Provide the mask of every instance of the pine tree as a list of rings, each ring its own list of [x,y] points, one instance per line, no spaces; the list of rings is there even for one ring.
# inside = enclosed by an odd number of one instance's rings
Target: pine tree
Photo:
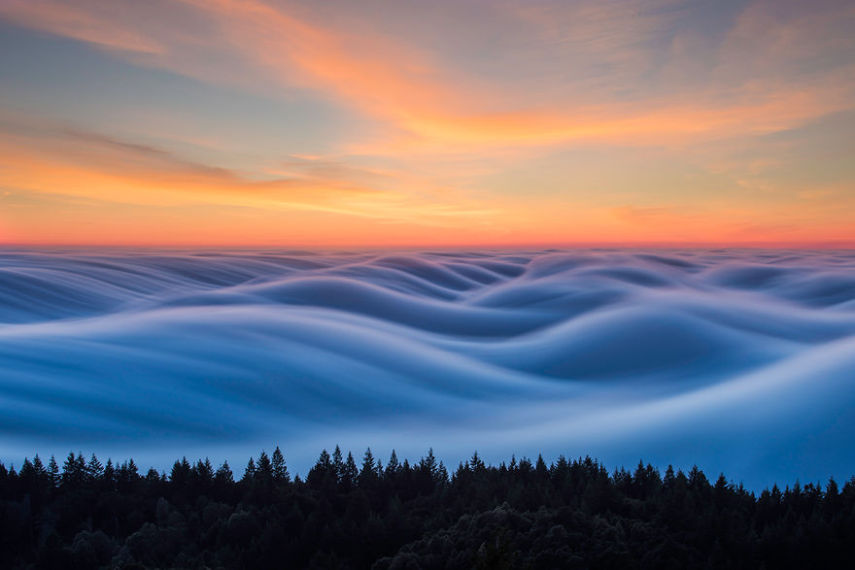
[[[36,481],[36,475],[35,470],[32,463],[29,459],[25,457],[20,470],[19,476],[24,483],[27,488],[30,489],[33,487]]]
[[[400,466],[397,455],[395,450],[393,449],[391,453],[389,461],[385,469],[385,473],[386,477],[394,477],[400,470]]]
[[[170,475],[170,481],[179,488],[182,488],[189,484],[192,470],[189,462],[185,456],[180,460],[175,461],[172,467]]]
[[[256,467],[254,459],[250,457],[241,482],[247,483],[251,482],[255,479]]]
[[[199,459],[193,469],[194,478],[204,486],[206,486],[213,480],[214,472],[210,459],[206,457],[203,461]]]
[[[100,479],[103,475],[104,468],[103,466],[94,453],[93,452],[86,468],[87,477],[91,480],[96,480]]]
[[[54,455],[51,455],[48,466],[48,477],[51,485],[55,487],[59,485],[60,477],[59,468]]]
[[[284,458],[284,457],[278,445],[276,447],[272,455],[273,480],[279,483],[289,483],[290,478]]]
[[[339,446],[340,445],[336,445],[332,457],[333,468],[338,482],[342,482],[344,475],[344,465],[342,452]]]
[[[536,462],[535,469],[538,479],[542,482],[548,479],[549,471],[541,454],[539,454]]]
[[[359,472],[352,454],[349,450],[342,472],[342,482],[346,489],[351,489],[356,485]]]
[[[438,465],[437,474],[437,478],[438,482],[442,484],[446,484],[449,479],[449,474],[444,464],[441,460]]]
[[[127,464],[127,469],[128,477],[129,481],[136,481],[139,477],[138,468],[133,459],[131,457]]]
[[[373,486],[378,479],[377,474],[377,467],[372,453],[369,446],[364,453],[362,465],[358,478],[358,485],[363,488],[367,488]]]
[[[43,464],[38,454],[35,454],[33,461],[33,470],[36,484],[41,488],[46,485],[49,481],[48,473]]]
[[[306,478],[307,484],[316,489],[322,489],[326,491],[331,491],[335,488],[337,481],[336,471],[329,453],[324,449],[321,453],[317,462],[309,471]]]
[[[76,468],[82,479],[88,479],[88,473],[87,462],[82,453],[83,452],[79,452],[76,459],[77,463]]]
[[[81,463],[72,451],[70,452],[64,464],[61,479],[62,484],[66,485],[70,484],[75,485],[79,484],[83,478],[83,470],[80,465]]]
[[[420,461],[419,467],[429,475],[431,479],[435,481],[437,476],[437,461],[434,455],[433,449],[429,448],[428,454]]]
[[[838,510],[841,502],[841,498],[838,486],[836,481],[833,477],[829,479],[824,496],[823,507],[825,512],[830,516],[834,516]]]
[[[255,475],[255,479],[267,485],[273,482],[273,471],[271,462],[265,451],[261,451],[257,465]]]
[[[229,466],[228,461],[224,461],[223,463],[217,470],[214,477],[215,481],[219,484],[230,484],[234,482],[233,473]]]
[[[321,468],[324,471],[328,473],[333,471],[331,458],[329,454],[326,449],[323,449],[319,456],[316,466]]]
[[[676,480],[675,474],[673,466],[669,464],[667,467],[663,481],[663,485],[666,490],[673,490]]]
[[[110,487],[114,484],[116,479],[116,475],[114,467],[111,458],[109,458],[104,468],[103,478],[104,484]]]

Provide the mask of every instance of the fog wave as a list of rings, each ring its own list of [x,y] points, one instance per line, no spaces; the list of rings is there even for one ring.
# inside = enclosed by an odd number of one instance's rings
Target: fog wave
[[[158,462],[162,453],[256,449],[276,442],[291,449],[297,466],[321,445],[391,448],[418,455],[430,445],[453,460],[477,448],[485,457],[518,454],[591,454],[612,462],[696,463],[761,483],[795,477],[812,480],[855,473],[855,253],[850,251],[716,250],[614,250],[339,253],[260,251],[0,251],[0,429],[7,444],[3,458],[46,449],[126,450]]]

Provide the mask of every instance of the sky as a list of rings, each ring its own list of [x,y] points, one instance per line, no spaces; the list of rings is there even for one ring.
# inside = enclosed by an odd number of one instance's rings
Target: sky
[[[38,244],[349,247],[486,246],[602,244],[855,245],[855,3],[848,1],[751,0],[450,1],[98,0],[0,0],[0,244]]]

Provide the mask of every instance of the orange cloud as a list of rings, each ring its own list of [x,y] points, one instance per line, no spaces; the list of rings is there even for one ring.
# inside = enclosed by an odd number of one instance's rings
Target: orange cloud
[[[334,194],[373,194],[373,189],[355,187],[339,181],[329,181],[325,184],[309,183],[296,179],[249,180],[225,169],[185,161],[169,153],[152,147],[120,141],[97,134],[65,129],[34,134],[0,132],[0,152],[13,167],[0,171],[0,186],[94,198],[119,202],[143,204],[171,204],[207,201],[242,204],[267,204],[292,202],[321,203]]]
[[[396,172],[373,172],[330,161],[311,161],[310,167],[302,160],[283,165],[288,169],[278,174],[272,168],[253,178],[225,169],[188,161],[158,148],[119,140],[94,133],[45,125],[35,128],[7,124],[0,132],[0,154],[11,167],[0,169],[0,187],[42,196],[59,196],[121,206],[131,206],[179,208],[198,206],[249,208],[274,212],[324,212],[341,216],[369,219],[377,223],[415,223],[426,227],[445,226],[450,219],[486,215],[492,211],[466,200],[445,202],[380,187],[400,185]],[[383,184],[373,184],[378,178]]]
[[[5,0],[0,7],[0,15],[12,22],[27,27],[67,37],[96,45],[103,48],[150,55],[163,55],[166,48],[147,34],[139,32],[130,27],[110,25],[117,12],[122,9],[119,3],[101,2],[91,2],[83,6],[70,4],[66,2],[48,2],[24,0]]]
[[[184,18],[213,31],[209,37],[195,36],[190,40],[168,23],[170,10],[158,5],[160,18],[137,19],[132,16],[143,9],[137,4],[82,2],[73,9],[60,2],[48,0],[20,0],[4,5],[0,13],[12,21],[128,54],[137,61],[217,81],[228,75],[227,70],[212,70],[209,61],[223,55],[228,62],[245,61],[268,82],[271,78],[283,87],[309,87],[386,123],[393,129],[387,142],[346,144],[346,150],[358,153],[443,152],[477,152],[502,146],[557,145],[590,141],[623,144],[676,144],[722,137],[769,133],[793,127],[820,116],[851,107],[855,84],[851,67],[803,84],[764,83],[759,76],[744,85],[736,84],[723,87],[726,97],[707,89],[681,93],[675,98],[658,96],[629,103],[580,92],[561,93],[556,101],[532,103],[504,78],[477,77],[443,63],[426,51],[388,37],[315,24],[304,14],[305,6],[275,6],[256,0],[181,0]],[[645,13],[640,25],[626,15],[632,6],[619,4],[612,8],[582,11],[580,20],[570,30],[577,46],[585,38],[599,58],[610,52],[611,66],[632,54],[633,65],[646,56],[642,48],[629,53],[634,41],[655,34],[674,18],[672,12]],[[726,52],[718,68],[732,66],[738,55]],[[743,38],[744,21],[759,18],[750,11],[734,34]],[[528,18],[538,13],[536,7],[518,12]],[[601,26],[618,26],[608,34],[601,34]],[[546,28],[546,39],[556,31]],[[507,90],[509,97],[495,96]]]
[[[336,156],[282,156],[249,173],[205,164],[150,146],[49,124],[0,125],[0,189],[13,192],[1,217],[9,235],[37,236],[39,240],[121,240],[224,241],[262,243],[286,239],[305,244],[531,243],[748,240],[853,239],[853,230],[834,208],[835,195],[802,188],[810,207],[792,202],[771,207],[746,193],[737,209],[712,191],[692,197],[691,178],[668,177],[671,187],[658,189],[656,176],[642,182],[648,199],[636,199],[633,188],[580,183],[572,168],[553,168],[552,187],[573,187],[558,196],[538,196],[539,189],[524,183],[508,191],[494,187],[510,165],[562,148],[620,147],[602,169],[621,168],[626,148],[700,145],[724,139],[744,141],[800,126],[831,113],[853,109],[855,68],[845,56],[855,43],[842,32],[855,10],[821,10],[803,27],[794,14],[779,15],[769,3],[752,4],[737,20],[724,43],[707,50],[700,68],[693,43],[669,35],[677,12],[634,0],[600,3],[522,3],[518,9],[490,8],[516,19],[495,30],[489,58],[516,63],[513,69],[459,62],[433,45],[421,43],[378,13],[374,32],[350,19],[324,21],[315,4],[245,0],[114,1],[6,0],[0,4],[0,17],[18,25],[85,42],[130,63],[164,69],[211,83],[282,94],[305,89],[367,117],[370,131],[330,141]],[[707,185],[727,189],[729,166]],[[690,153],[674,153],[678,167],[695,160]],[[752,187],[775,187],[761,171]],[[503,32],[524,34],[505,42]],[[826,53],[834,64],[818,65]]]

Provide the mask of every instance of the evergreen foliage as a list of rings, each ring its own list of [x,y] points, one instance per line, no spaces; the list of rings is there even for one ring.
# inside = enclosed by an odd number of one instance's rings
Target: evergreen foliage
[[[176,460],[168,476],[152,470],[141,476],[133,459],[118,465],[71,452],[60,469],[53,456],[46,467],[38,456],[23,461],[19,471],[0,463],[0,559],[4,568],[323,568],[425,569],[504,568],[855,568],[855,477],[841,485],[832,479],[824,487],[812,483],[764,490],[757,496],[719,476],[713,482],[696,466],[686,473],[669,466],[664,474],[641,461],[634,470],[609,471],[591,458],[547,462],[512,458],[510,463],[490,467],[476,453],[451,474],[431,451],[414,464],[393,454],[384,468],[367,449],[359,466],[351,453],[323,451],[304,480],[291,478],[279,447],[269,457],[265,451],[250,460],[239,482],[226,462],[215,470],[209,460]]]

